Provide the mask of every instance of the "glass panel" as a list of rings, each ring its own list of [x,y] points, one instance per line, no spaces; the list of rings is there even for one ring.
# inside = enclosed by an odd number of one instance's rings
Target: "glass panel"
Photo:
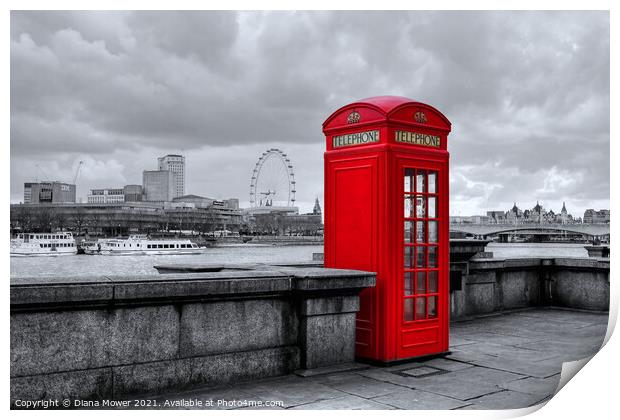
[[[436,185],[436,181],[437,177],[436,176],[436,172],[433,172],[429,171],[428,176],[428,192],[431,193],[436,193],[437,190]]]
[[[413,192],[413,189],[412,178],[414,175],[414,170],[412,169],[405,169],[404,184],[404,191],[407,192]]]
[[[414,197],[412,196],[405,195],[404,204],[404,217],[406,218],[410,218],[414,217],[413,208],[413,201]]]
[[[417,280],[416,285],[416,294],[425,294],[426,292],[426,272],[417,272],[416,275]]]
[[[414,288],[413,283],[414,273],[412,272],[405,272],[404,275],[404,295],[411,295],[415,294],[413,292]]]
[[[416,176],[416,192],[421,193],[426,192],[426,171],[422,170],[418,170]]]
[[[421,218],[427,217],[426,216],[426,200],[421,196],[417,196],[415,197],[416,201],[416,217]]]
[[[431,318],[436,318],[437,316],[437,297],[435,296],[430,296],[432,297],[428,297],[428,317]]]
[[[415,298],[415,319],[417,320],[421,319],[425,319],[426,315],[426,310],[425,306],[426,298],[422,297],[418,298]]]
[[[407,246],[405,246],[404,253],[404,267],[413,267],[413,247]]]
[[[426,267],[425,254],[426,247],[420,246],[421,247],[416,247],[416,256],[415,267],[422,268]]]
[[[428,292],[431,293],[435,293],[438,291],[437,286],[438,276],[438,272],[436,271],[432,271],[428,272]]]
[[[435,218],[437,217],[436,210],[436,197],[428,197],[428,217],[431,218]]]
[[[429,246],[428,265],[431,269],[437,267],[437,247],[435,246],[431,246],[430,248]]]
[[[414,319],[414,303],[413,299],[405,299],[404,304],[404,320],[407,321],[413,321]]]
[[[404,226],[404,241],[405,243],[409,243],[414,241],[413,234],[413,222],[409,221],[405,221]]]
[[[428,242],[433,243],[437,243],[437,222],[433,221],[429,221],[428,224]]]
[[[425,231],[424,226],[425,228],[425,224],[423,221],[419,221],[417,222],[416,223],[416,234],[415,241],[418,243],[425,243]]]

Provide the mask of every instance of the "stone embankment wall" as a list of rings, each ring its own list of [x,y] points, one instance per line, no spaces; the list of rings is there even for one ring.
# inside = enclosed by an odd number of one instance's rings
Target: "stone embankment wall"
[[[289,373],[298,370],[354,361],[355,317],[359,307],[358,294],[363,288],[375,285],[375,274],[356,271],[313,268],[262,267],[264,271],[250,270],[167,274],[118,278],[110,277],[84,278],[15,278],[11,280],[11,369],[10,376],[11,400],[75,399],[102,400],[144,393],[153,395],[161,391],[223,384]]]
[[[610,259],[542,258],[500,259],[475,257],[469,260],[451,262],[451,315],[453,319],[474,315],[533,306],[552,306],[599,311],[609,311],[610,277]]]

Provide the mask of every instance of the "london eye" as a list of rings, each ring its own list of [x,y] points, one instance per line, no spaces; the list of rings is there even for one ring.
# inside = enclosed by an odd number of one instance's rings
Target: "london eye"
[[[252,174],[250,185],[250,207],[257,207],[270,206],[277,207],[292,207],[295,203],[295,195],[296,191],[293,166],[288,156],[280,149],[272,148],[262,153],[254,167]]]

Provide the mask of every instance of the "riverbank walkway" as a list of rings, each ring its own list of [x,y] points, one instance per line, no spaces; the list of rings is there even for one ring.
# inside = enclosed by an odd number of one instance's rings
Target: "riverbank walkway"
[[[451,354],[430,360],[387,367],[379,367],[357,363],[347,371],[309,376],[290,375],[242,383],[232,386],[197,390],[154,396],[160,406],[166,400],[182,405],[191,400],[212,401],[214,409],[258,409],[257,404],[282,404],[275,407],[261,407],[265,409],[468,409],[502,409],[523,408],[543,402],[553,396],[559,382],[562,362],[581,359],[594,354],[601,346],[606,332],[608,315],[604,313],[594,313],[548,308],[536,308],[454,322],[451,326]]]

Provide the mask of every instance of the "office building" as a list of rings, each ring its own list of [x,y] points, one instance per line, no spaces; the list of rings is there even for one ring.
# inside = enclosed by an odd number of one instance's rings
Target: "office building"
[[[175,190],[175,182],[173,173],[168,170],[159,170],[157,171],[143,171],[143,183],[142,187],[145,201],[158,201],[165,202],[170,201],[174,198]]]
[[[143,189],[142,185],[137,185],[131,184],[129,185],[125,185],[123,189],[125,202],[139,202],[143,201]]]
[[[161,171],[169,171],[173,174],[174,180],[174,187],[173,194],[170,199],[183,196],[185,195],[185,158],[180,155],[168,155],[158,158],[158,169]]]
[[[90,193],[87,197],[87,203],[92,204],[101,204],[118,203],[122,203],[125,201],[124,197],[124,193],[122,188],[110,188],[108,189],[91,189]]]
[[[143,201],[143,190],[141,185],[127,185],[122,188],[90,189],[91,191],[87,198],[87,203],[92,204],[106,204],[130,202],[139,202]]]
[[[55,181],[48,181],[50,182],[24,183],[24,203],[29,204],[50,203],[54,204],[59,203],[76,203],[76,188],[74,184],[68,184]]]

